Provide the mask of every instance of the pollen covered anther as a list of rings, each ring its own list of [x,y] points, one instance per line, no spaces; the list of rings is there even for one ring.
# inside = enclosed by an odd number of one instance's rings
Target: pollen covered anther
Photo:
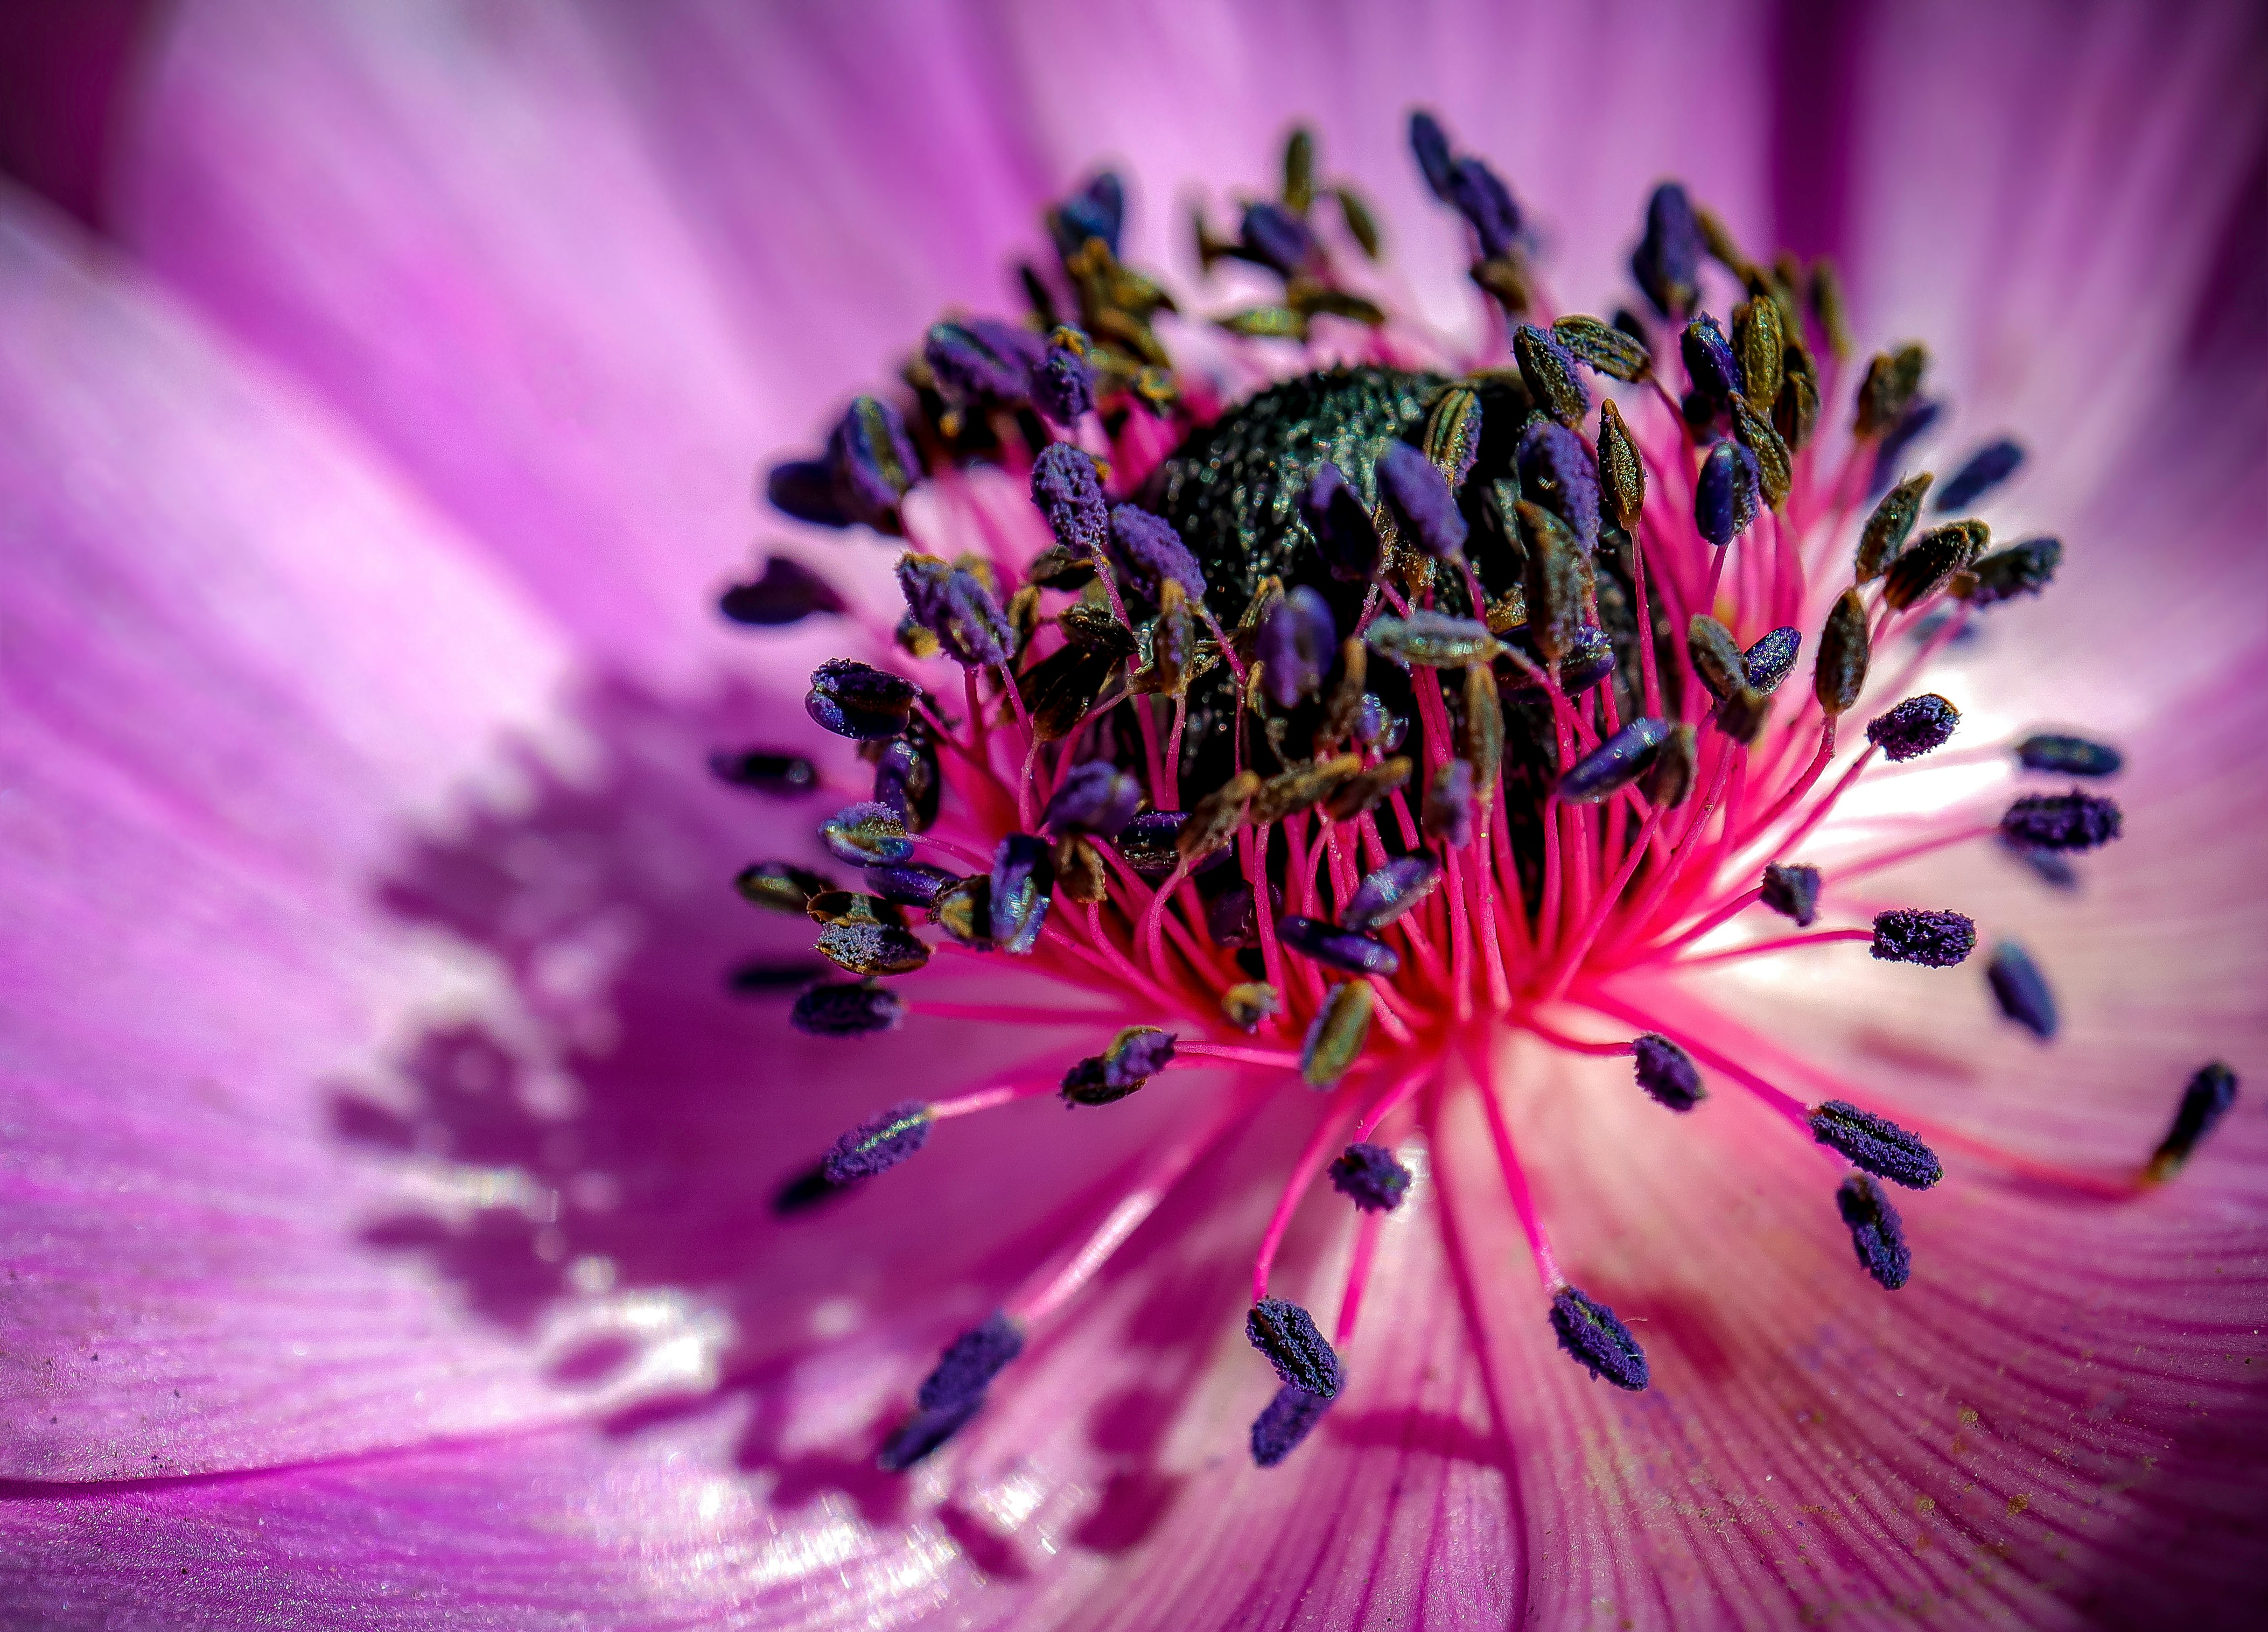
[[[2177,1173],[2204,1139],[2234,1106],[2238,1092],[2239,1080],[2228,1065],[2215,1060],[2198,1070],[2185,1086],[2172,1124],[2146,1168],[2146,1178],[2151,1182],[2161,1182]]]
[[[1875,915],[1871,955],[1879,960],[1912,963],[1932,967],[1958,967],[1973,952],[1976,942],[1975,923],[1970,917],[1956,912],[1893,908]]]
[[[1400,971],[1401,959],[1390,947],[1366,934],[1336,926],[1325,920],[1295,915],[1285,916],[1276,928],[1285,945],[1316,961],[1351,974],[1392,976]]]
[[[2013,803],[2001,819],[2001,832],[2010,842],[2030,849],[2057,852],[2078,852],[2095,849],[2119,836],[2123,823],[2122,812],[2113,801],[2074,789],[2065,794],[2025,796]]]
[[[1326,1170],[1335,1188],[1362,1211],[1374,1213],[1392,1210],[1399,1206],[1411,1181],[1411,1173],[1384,1146],[1368,1143],[1350,1143]]]
[[[1822,878],[1819,869],[1811,865],[1772,864],[1765,868],[1758,898],[1766,908],[1794,921],[1800,927],[1808,927],[1816,921]]]
[[[1554,1296],[1549,1319],[1562,1348],[1587,1369],[1594,1378],[1602,1378],[1620,1388],[1638,1393],[1647,1386],[1650,1376],[1646,1356],[1635,1337],[1610,1308],[1572,1286],[1562,1286]]]
[[[1323,1337],[1308,1312],[1291,1300],[1272,1297],[1261,1299],[1248,1313],[1247,1330],[1248,1341],[1268,1358],[1282,1382],[1327,1400],[1335,1398],[1343,1384],[1341,1362],[1330,1343]]]
[[[797,1031],[816,1037],[843,1038],[866,1036],[894,1030],[902,1023],[905,1014],[904,1002],[895,992],[870,982],[837,982],[813,985],[799,996],[791,1012],[791,1023]]]
[[[1926,1189],[1942,1178],[1942,1165],[1931,1149],[1916,1136],[1887,1119],[1841,1100],[1828,1100],[1811,1109],[1809,1121],[1815,1138],[1837,1150],[1859,1168],[1910,1188]]]
[[[1263,1469],[1279,1465],[1303,1440],[1330,1409],[1331,1400],[1292,1384],[1283,1384],[1251,1426],[1250,1448],[1255,1464]]]
[[[1837,1209],[1850,1231],[1856,1256],[1862,1268],[1885,1290],[1896,1290],[1910,1279],[1911,1261],[1899,1216],[1875,1179],[1863,1173],[1854,1173],[1845,1178],[1837,1193]]]
[[[1988,985],[2002,1014],[2043,1040],[2052,1040],[2058,1027],[2058,1014],[2053,994],[2041,971],[2022,948],[2012,941],[1997,943],[1985,970]]]
[[[1929,753],[1947,742],[1959,723],[1960,713],[1949,701],[1937,694],[1926,694],[1905,699],[1867,724],[1867,737],[1891,762],[1903,762]]]
[[[2113,746],[2073,735],[2039,733],[2026,738],[2016,746],[2020,764],[2030,770],[2088,777],[2113,776],[2124,767],[2124,755]]]
[[[1636,1084],[1654,1101],[1676,1113],[1689,1112],[1707,1097],[1695,1063],[1683,1048],[1668,1038],[1653,1033],[1644,1033],[1632,1040]]]
[[[1100,1106],[1123,1099],[1140,1089],[1174,1058],[1177,1038],[1157,1026],[1138,1026],[1123,1029],[1101,1054],[1078,1061],[1065,1074],[1059,1092],[1069,1106]]]
[[[877,1176],[918,1152],[925,1143],[933,1122],[928,1105],[919,1101],[902,1103],[881,1113],[839,1137],[821,1162],[821,1170],[828,1181],[839,1187]]]
[[[1025,1339],[1021,1327],[1007,1315],[997,1312],[981,1325],[961,1334],[948,1348],[918,1389],[915,1413],[885,1444],[877,1462],[885,1471],[902,1472],[926,1458],[959,1431],[980,1410],[992,1378],[1022,1351]]]

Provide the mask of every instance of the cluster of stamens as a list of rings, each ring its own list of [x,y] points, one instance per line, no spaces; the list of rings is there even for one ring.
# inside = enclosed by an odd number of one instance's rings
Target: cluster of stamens
[[[1811,865],[1803,847],[1871,766],[1927,755],[1955,734],[1958,710],[1912,682],[1983,608],[2045,586],[2062,555],[2050,538],[1997,548],[1969,510],[2021,464],[2014,443],[1991,444],[1942,485],[1902,465],[1936,415],[1918,345],[1875,357],[1858,376],[1849,436],[1821,435],[1846,368],[1840,303],[1828,267],[1754,263],[1673,183],[1655,190],[1631,268],[1650,312],[1553,316],[1508,188],[1421,113],[1410,139],[1431,189],[1467,223],[1486,320],[1478,358],[1457,360],[1349,284],[1349,266],[1378,250],[1372,217],[1351,190],[1316,180],[1312,143],[1294,136],[1279,197],[1246,204],[1234,240],[1197,227],[1203,261],[1241,261],[1282,282],[1283,296],[1214,320],[1215,370],[1177,371],[1155,326],[1174,301],[1119,258],[1123,190],[1103,175],[1049,213],[1058,275],[1024,270],[1031,321],[952,320],[932,328],[900,399],[859,398],[817,457],[772,472],[772,501],[799,518],[917,538],[897,565],[903,619],[812,675],[808,715],[873,762],[873,790],[820,828],[850,886],[785,861],[755,864],[739,880],[750,900],[817,921],[817,950],[844,972],[797,997],[800,1030],[854,1039],[920,1016],[1060,1023],[1048,1008],[926,1001],[916,975],[940,956],[1034,972],[1092,996],[1122,1026],[1101,1052],[877,1114],[782,1193],[796,1208],[861,1187],[921,1150],[936,1123],[1046,1094],[1096,1111],[1176,1070],[1230,1072],[1100,1229],[950,1348],[881,1459],[909,1467],[969,1420],[998,1375],[1199,1157],[1286,1082],[1318,1095],[1314,1127],[1258,1248],[1248,1331],[1281,1383],[1251,1433],[1257,1462],[1280,1462],[1337,1395],[1379,1227],[1411,1182],[1394,1144],[1474,1084],[1559,1344],[1598,1378],[1643,1389],[1648,1362],[1628,1326],[1560,1273],[1490,1075],[1495,1041],[1513,1028],[1577,1054],[1631,1055],[1638,1088],[1678,1114],[1702,1103],[1704,1069],[1764,1100],[1844,1172],[1832,1194],[1862,1269],[1895,1290],[1912,1267],[1889,1184],[1920,1191],[1942,1175],[1931,1140],[1837,1092],[1808,1102],[1747,1066],[1726,1035],[1648,1012],[1647,979],[1791,951],[1863,941],[1875,959],[1943,969],[1970,957],[1977,928],[1957,911],[1890,908],[1852,923],[1852,885],[1937,849],[1993,838],[2048,872],[2119,834],[2118,808],[2077,786],[2019,797],[1997,820],[1930,816],[1875,851]],[[1294,1207],[1323,1173],[1361,1218],[1333,1340],[1269,1280]],[[925,537],[909,497],[991,469],[1028,486],[1035,525]],[[743,623],[849,614],[847,601],[810,570],[777,558],[723,603]],[[2044,1040],[2058,1026],[2047,980],[2020,946],[1999,944],[1986,977],[2003,1013]],[[2128,1187],[2176,1168],[2235,1093],[2215,1065],[2192,1081],[2165,1148]],[[2117,751],[2080,737],[2037,735],[2015,746],[2021,768],[2094,778],[2118,769]],[[728,778],[785,795],[821,785],[809,759],[755,750],[719,759]],[[1705,946],[1753,907],[1790,921],[1793,931]],[[1867,712],[1866,746],[1830,781],[1845,716]],[[1699,308],[1719,272],[1738,289],[1726,324]],[[1224,375],[1272,381],[1224,408]]]

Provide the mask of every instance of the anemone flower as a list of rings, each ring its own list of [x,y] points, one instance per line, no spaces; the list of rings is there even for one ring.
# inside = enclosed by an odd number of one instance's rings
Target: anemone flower
[[[5,1046],[0,1059],[0,1620],[24,1626],[2235,1626],[2259,1608],[2268,1205],[2257,1101],[2263,983],[2261,29],[2244,7],[1099,8],[282,7],[187,0],[153,19],[102,117],[101,187],[0,195],[0,493],[5,496]]]

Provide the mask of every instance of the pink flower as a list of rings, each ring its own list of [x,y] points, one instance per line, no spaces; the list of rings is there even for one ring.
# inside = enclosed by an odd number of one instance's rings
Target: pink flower
[[[27,1625],[2235,1625],[2257,1568],[2266,1196],[2257,1101],[2237,1107],[2176,1181],[2136,1181],[2200,1065],[2257,1076],[2262,877],[2260,38],[2238,8],[1412,18],[1391,8],[1030,15],[1013,7],[809,12],[185,5],[119,101],[104,238],[0,197],[9,1003],[0,1046],[0,1606]],[[1004,638],[965,584],[763,516],[757,551],[824,580],[846,610],[752,635],[713,616],[748,542],[751,466],[813,452],[940,315],[1020,311],[1005,273],[1049,259],[1038,216],[1107,161],[1128,178],[1127,265],[1160,269],[1189,320],[1160,322],[1191,412],[1233,412],[1293,343],[1227,336],[1200,320],[1337,279],[1389,320],[1319,320],[1312,343],[1404,364],[1509,366],[1499,312],[1467,276],[1476,254],[1533,282],[1532,316],[1635,305],[1628,257],[1666,173],[1719,214],[1734,243],[1834,252],[1858,342],[1775,509],[1769,438],[1746,428],[1710,469],[1668,405],[1614,386],[1649,471],[1640,538],[1681,611],[1717,610],[1740,649],[1786,622],[1805,646],[1744,760],[1713,724],[1681,809],[1790,790],[1821,741],[1805,697],[1857,526],[1851,391],[1866,357],[1912,335],[1948,408],[1918,445],[1949,484],[1958,458],[2002,435],[2027,457],[1974,505],[1999,541],[2051,531],[2068,545],[2054,584],[1939,627],[1925,682],[1894,687],[1928,598],[1885,618],[1861,695],[1812,796],[1858,759],[1859,728],[1909,694],[1959,711],[1952,740],[1898,770],[1944,718],[1928,704],[1878,731],[1862,777],[1801,844],[1750,858],[1818,862],[1815,927],[1808,880],[1711,886],[1634,861],[1620,914],[1577,906],[1572,865],[1494,867],[1490,779],[1425,773],[1440,873],[1327,859],[1325,888],[1255,889],[1261,976],[1285,1019],[1234,1037],[1204,980],[1229,960],[1119,882],[1124,923],[1016,886],[1068,765],[1033,755],[990,644]],[[814,835],[872,768],[806,720],[810,673],[851,657],[917,679],[965,733],[972,699],[999,738],[950,762],[943,809],[910,859],[994,883],[977,935],[1034,951],[934,953],[898,1029],[854,1041],[806,1037],[786,1022],[816,925],[751,913],[728,882],[747,862],[851,870]],[[2068,783],[2020,776],[2004,746],[2036,727],[2117,745],[2123,835],[2080,863],[2081,887],[2047,890],[1993,842],[1935,842]],[[961,472],[932,419],[898,518],[914,545],[1018,567],[1050,541],[1014,443]],[[1272,194],[1284,132],[1300,119],[1390,236],[1379,268]],[[1666,792],[1565,790],[1554,853],[1618,864]],[[1435,504],[1422,463],[1391,480],[1404,537],[1424,538],[1452,611],[1484,544]],[[1336,653],[1315,598],[1269,635],[1274,709],[1316,708]],[[908,1473],[874,1461],[958,1334],[982,1333],[928,1403],[983,1405]],[[1175,440],[1140,411],[1068,428],[1113,463],[1113,501]],[[713,751],[806,754],[828,792],[753,798],[706,768]],[[1119,524],[1121,610],[1143,621],[1179,581],[1167,540]],[[1945,1169],[1928,1191],[1839,1189],[1809,1107],[1845,1099],[1897,1127],[1830,1112],[1825,1131],[1895,1182]],[[780,1182],[862,1128],[836,1165],[858,1193],[778,1217]],[[1522,492],[1573,489],[1596,436],[1539,433]],[[914,659],[889,643],[911,594],[978,664]],[[1451,169],[1436,202],[1403,143],[1421,103],[1441,114]],[[933,354],[976,382],[1014,342],[970,326]],[[1189,201],[1262,263],[1199,271]],[[1373,1024],[1328,1096],[1311,1081],[1371,990]],[[849,819],[836,845],[899,847],[890,812]],[[1659,371],[1702,382],[1666,323],[1647,329]],[[1529,336],[1521,357],[1541,399],[1563,342]],[[1079,808],[1107,828],[1124,790],[1095,777]],[[1388,871],[1346,945],[1354,874]],[[1502,908],[1515,881],[1559,892],[1531,915]],[[827,943],[852,962],[898,944],[858,931]],[[1728,325],[1735,291],[1719,266],[1700,304]]]

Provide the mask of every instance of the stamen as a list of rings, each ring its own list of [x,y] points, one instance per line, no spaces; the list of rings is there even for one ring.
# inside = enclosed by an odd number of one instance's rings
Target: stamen
[[[1904,611],[1927,599],[1949,585],[1956,575],[1970,565],[1990,536],[1984,523],[1971,520],[1949,524],[1928,530],[1896,557],[1884,575],[1883,599],[1889,609]]]
[[[1987,444],[1978,449],[1946,483],[1940,491],[1933,508],[1940,512],[1966,509],[2011,477],[2023,462],[2025,455],[2021,447],[2013,440],[2003,438]]]
[[[1318,591],[1304,585],[1293,588],[1275,603],[1260,626],[1256,651],[1263,665],[1263,687],[1279,709],[1290,710],[1306,696],[1319,694],[1337,645],[1337,630],[1329,605]]]
[[[1660,719],[1640,718],[1620,729],[1563,775],[1555,788],[1555,797],[1566,804],[1598,804],[1630,784],[1647,769],[1658,750],[1671,735],[1668,726]]]
[[[1247,1331],[1249,1342],[1267,1357],[1283,1383],[1328,1400],[1335,1398],[1342,1386],[1343,1372],[1337,1355],[1304,1308],[1286,1299],[1273,1297],[1259,1300],[1248,1314]]]
[[[1697,527],[1705,539],[1721,548],[1756,521],[1762,502],[1761,474],[1756,458],[1748,448],[1736,441],[1720,440],[1713,445],[1703,463],[1695,490],[1694,516]]]
[[[1409,856],[1396,858],[1364,877],[1353,897],[1338,916],[1343,927],[1364,934],[1386,927],[1421,903],[1440,883],[1440,865],[1425,856]]]
[[[1537,406],[1571,432],[1580,426],[1588,413],[1588,396],[1578,372],[1575,357],[1550,330],[1523,323],[1513,332],[1512,349],[1522,379]]]
[[[1068,429],[1078,424],[1094,407],[1094,373],[1086,357],[1084,337],[1075,329],[1059,328],[1051,335],[1045,358],[1032,375],[1031,393],[1034,404],[1053,423]]]
[[[805,756],[758,750],[748,750],[734,753],[718,752],[710,757],[711,771],[726,783],[777,797],[789,797],[814,791],[820,783],[817,769],[813,761]]]
[[[1903,1287],[1910,1278],[1911,1261],[1899,1216],[1875,1180],[1861,1173],[1846,1176],[1837,1193],[1837,1209],[1849,1229],[1856,1254],[1862,1268],[1886,1290],[1895,1290]]]
[[[1421,811],[1421,824],[1427,837],[1452,850],[1465,849],[1472,842],[1476,806],[1475,796],[1473,767],[1462,759],[1450,759],[1439,768],[1426,790]]]
[[[877,1176],[914,1155],[925,1145],[932,1123],[930,1107],[924,1102],[904,1102],[883,1112],[841,1136],[821,1161],[821,1170],[828,1182],[839,1187]]]
[[[1747,684],[1757,692],[1768,695],[1774,692],[1793,669],[1801,646],[1801,632],[1793,626],[1781,626],[1770,631],[1748,648],[1742,658]]]
[[[1042,450],[1034,463],[1030,491],[1060,546],[1076,560],[1100,562],[1109,531],[1108,511],[1093,456],[1069,444],[1057,442]]]
[[[1282,918],[1276,929],[1285,945],[1315,960],[1351,974],[1391,977],[1400,971],[1400,957],[1383,943],[1368,935],[1338,927],[1324,920],[1295,915]]]
[[[1815,664],[1815,695],[1831,727],[1834,721],[1853,705],[1864,687],[1872,651],[1865,605],[1855,588],[1844,591],[1832,606],[1822,629],[1818,655]],[[1822,739],[1822,750],[1831,749],[1831,735]]]
[[[920,477],[921,468],[899,411],[886,401],[865,396],[856,398],[830,436],[823,459],[788,461],[774,467],[767,478],[767,499],[784,514],[818,525],[842,527],[859,522],[894,536],[902,532],[897,504]]]
[[[1030,397],[1033,373],[1044,357],[1044,342],[1028,331],[993,319],[976,318],[967,321],[934,324],[925,337],[923,357],[947,401],[964,407],[982,404],[1021,405]]]
[[[901,734],[907,729],[914,703],[922,694],[915,683],[853,659],[837,658],[827,660],[813,672],[806,711],[815,723],[831,733],[860,741],[880,740]]]
[[[1359,1209],[1368,1213],[1392,1211],[1399,1206],[1413,1177],[1385,1146],[1359,1141],[1350,1144],[1327,1169],[1333,1186]]]
[[[1425,110],[1414,110],[1410,116],[1408,135],[1411,150],[1430,190],[1445,202],[1448,202],[1454,159],[1447,135],[1435,117]]]
[[[1696,675],[1715,698],[1722,702],[1749,687],[1744,654],[1726,627],[1714,617],[1702,613],[1690,619],[1686,649]]]
[[[784,913],[804,913],[811,898],[834,890],[834,883],[823,876],[787,862],[771,861],[750,864],[735,877],[735,888],[751,903]]]
[[[901,556],[896,575],[913,623],[934,636],[947,655],[967,669],[1005,664],[1014,642],[1014,632],[990,592],[974,573],[931,556],[910,553]]]
[[[1936,694],[1926,694],[1904,700],[1868,724],[1867,737],[1891,762],[1904,762],[1933,751],[1948,740],[1960,721],[1959,712],[1948,700]]]
[[[1401,540],[1434,560],[1448,560],[1462,552],[1469,529],[1439,468],[1418,449],[1404,442],[1388,444],[1377,460],[1375,473],[1380,498],[1395,519]]]
[[[1872,955],[1879,960],[1909,962],[1933,967],[1953,967],[1964,961],[1976,946],[1974,920],[1956,912],[1915,909],[1889,909],[1877,915],[1874,922]]]
[[[2051,582],[2062,559],[2063,548],[2060,540],[2043,536],[2024,540],[1978,560],[1971,569],[1976,581],[1968,596],[1970,604],[1980,606],[1995,604],[2025,594],[2036,594]]]
[[[1047,917],[1054,877],[1053,858],[1049,846],[1033,835],[1019,833],[1004,837],[998,848],[990,883],[989,929],[990,939],[1000,951],[1022,956],[1035,949]]]
[[[957,1337],[918,1389],[915,1415],[886,1443],[877,1462],[886,1471],[899,1472],[916,1465],[946,1443],[981,1409],[991,1379],[1023,1350],[1024,1331],[1005,1313],[995,1313],[986,1322]]]
[[[925,730],[918,717],[910,723],[913,734],[888,740],[875,765],[874,801],[896,811],[909,829],[921,832],[934,825],[941,802],[942,781],[934,749],[916,737]]]
[[[1485,258],[1495,260],[1506,256],[1514,246],[1521,222],[1520,213],[1505,184],[1486,164],[1476,158],[1461,158],[1451,166],[1446,197],[1473,228]]]
[[[1933,1151],[1918,1136],[1882,1117],[1841,1100],[1828,1100],[1811,1109],[1808,1123],[1815,1139],[1837,1150],[1861,1169],[1909,1188],[1926,1189],[1942,1178],[1942,1165]]]
[[[1646,379],[1651,371],[1653,358],[1642,337],[1587,315],[1571,314],[1553,320],[1551,334],[1581,364],[1609,378],[1632,384]]]
[[[1382,541],[1368,508],[1336,464],[1325,461],[1301,496],[1300,508],[1331,577],[1343,583],[1369,582],[1381,566]]]
[[[1644,505],[1646,482],[1645,465],[1635,441],[1613,400],[1605,398],[1602,402],[1597,444],[1597,462],[1605,508],[1625,533],[1635,533]]]
[[[1862,585],[1881,576],[1898,557],[1912,531],[1934,477],[1925,472],[1900,482],[1881,499],[1863,528],[1855,563],[1855,582]]]
[[[1820,869],[1811,865],[1771,864],[1765,868],[1758,898],[1770,909],[1793,920],[1800,927],[1808,928],[1816,920],[1821,883]]]
[[[1742,394],[1744,384],[1741,365],[1713,316],[1703,313],[1685,325],[1680,334],[1681,355],[1695,390],[1715,411],[1727,411],[1734,398]]]
[[[1300,1066],[1302,1078],[1310,1088],[1323,1092],[1336,1087],[1359,1055],[1367,1040],[1375,1000],[1372,987],[1366,981],[1355,981],[1332,986],[1309,1026],[1303,1042]]]
[[[878,800],[846,806],[822,823],[818,833],[828,849],[841,860],[860,866],[877,865],[903,861],[912,854],[915,842],[908,836],[901,812]]]
[[[766,561],[762,573],[754,581],[731,586],[719,597],[719,611],[731,621],[755,627],[791,626],[814,614],[840,615],[849,608],[842,598],[824,578],[799,562],[775,555]]]
[[[2144,1173],[2146,1182],[2162,1182],[2179,1171],[2201,1142],[2235,1104],[2240,1081],[2228,1065],[2216,1060],[2201,1068],[2186,1085],[2169,1130],[2154,1154]]]
[[[1049,832],[1059,836],[1082,833],[1117,839],[1135,819],[1144,794],[1139,781],[1105,761],[1087,761],[1063,774],[1045,808],[1042,823]]]
[[[1168,521],[1133,504],[1118,504],[1110,511],[1109,537],[1118,548],[1138,585],[1154,595],[1159,585],[1167,579],[1178,583],[1192,599],[1201,600],[1207,591],[1206,580],[1197,561]]]
[[[1644,237],[1631,255],[1631,268],[1635,280],[1664,320],[1675,321],[1691,309],[1698,297],[1697,279],[1704,246],[1692,208],[1684,188],[1673,181],[1658,186],[1648,201]]]
[[[905,1002],[893,990],[868,982],[836,982],[814,985],[799,996],[789,1018],[795,1030],[814,1037],[846,1038],[867,1036],[894,1030],[902,1024],[906,1012]]]
[[[2044,1040],[2053,1038],[2058,1027],[2058,1006],[2043,975],[2022,948],[2012,941],[1997,943],[1986,970],[1988,983],[2003,1014]]]
[[[1637,1340],[1610,1308],[1572,1286],[1563,1286],[1555,1293],[1549,1319],[1561,1346],[1596,1378],[1602,1378],[1618,1387],[1633,1392],[1643,1391],[1650,1381],[1647,1358]]]
[[[2073,789],[2065,795],[2029,795],[2015,801],[2003,816],[1999,829],[2010,842],[2035,850],[2079,852],[2095,849],[2119,836],[2123,823],[2122,813],[2115,802]]]
[[[1674,1041],[1657,1033],[1646,1033],[1636,1037],[1630,1045],[1634,1062],[1637,1084],[1656,1102],[1676,1113],[1690,1112],[1707,1095],[1691,1057]]]
[[[1059,1091],[1068,1105],[1096,1107],[1112,1103],[1137,1092],[1174,1059],[1177,1037],[1160,1028],[1144,1026],[1122,1029],[1102,1054],[1080,1060],[1066,1071]]]
[[[2123,768],[2123,754],[2116,747],[2071,735],[2036,734],[2022,740],[2016,749],[2019,761],[2026,769],[2088,777],[2113,776]]]
[[[870,887],[879,898],[894,904],[932,908],[940,892],[959,881],[959,875],[930,864],[908,861],[866,867],[864,875]]]
[[[1585,552],[1594,552],[1598,547],[1601,521],[1601,489],[1598,467],[1582,438],[1562,424],[1539,419],[1521,434],[1514,454],[1523,494],[1561,518]]]
[[[1262,1468],[1272,1467],[1282,1462],[1303,1440],[1329,1411],[1331,1401],[1289,1383],[1283,1385],[1254,1422],[1250,1431],[1250,1447],[1255,1464]]]
[[[909,974],[924,967],[932,953],[929,945],[906,930],[888,924],[852,920],[831,923],[821,930],[814,949],[848,972],[869,977]]]

